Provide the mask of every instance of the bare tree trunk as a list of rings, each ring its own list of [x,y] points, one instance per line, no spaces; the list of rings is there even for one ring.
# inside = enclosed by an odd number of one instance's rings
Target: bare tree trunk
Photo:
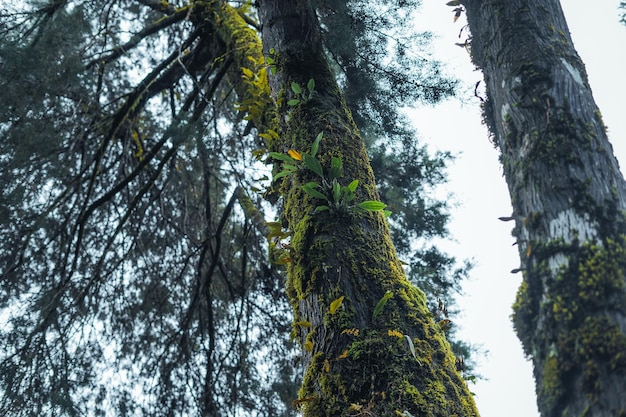
[[[424,295],[407,281],[392,245],[386,220],[380,212],[362,211],[348,206],[368,200],[379,200],[365,148],[325,58],[315,13],[308,2],[299,0],[265,0],[259,2],[265,52],[276,64],[276,75],[271,78],[272,91],[279,105],[280,124],[277,148],[285,152],[292,150],[304,155],[304,161],[291,162],[299,168],[279,181],[284,205],[284,217],[292,237],[286,249],[288,260],[288,293],[295,313],[294,334],[301,344],[305,373],[299,399],[295,403],[308,416],[376,415],[381,416],[477,416],[471,394],[455,369],[455,359],[442,331],[426,308]],[[345,186],[358,179],[355,199],[349,203],[347,188],[339,189],[339,199],[333,199],[331,165],[341,159],[343,175],[338,177],[338,187]],[[329,198],[316,198],[301,187],[307,183]],[[321,132],[323,136],[316,156],[312,144]],[[320,167],[315,169],[311,158],[319,161]],[[324,205],[330,209],[317,212]]]
[[[484,105],[484,116],[498,148],[514,210],[515,229],[524,279],[514,306],[514,324],[526,352],[533,359],[539,408],[543,416],[626,416],[626,299],[624,275],[626,263],[625,183],[609,142],[599,111],[594,102],[583,64],[573,46],[559,2],[555,0],[468,0],[463,2],[471,30],[471,50],[473,61],[484,73],[488,97]]]

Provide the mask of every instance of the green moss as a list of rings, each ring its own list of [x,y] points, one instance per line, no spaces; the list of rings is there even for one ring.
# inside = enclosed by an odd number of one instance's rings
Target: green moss
[[[365,337],[352,343],[348,351],[348,358],[355,360],[359,360],[368,359],[368,361],[379,359],[386,356],[390,353],[389,350],[394,348],[390,345],[386,344],[382,334],[377,331],[371,331],[366,334]]]
[[[602,359],[599,363],[606,363],[609,369],[626,373],[626,335],[622,332],[618,326],[606,317],[587,317],[576,334],[576,341],[575,358],[589,365],[595,360]]]
[[[444,386],[440,381],[436,380],[431,380],[427,385],[424,395],[429,399],[429,406],[434,408],[434,410],[439,409],[444,409],[447,405],[447,394],[446,390]]]
[[[624,261],[626,253],[625,248],[626,239],[622,236],[619,243],[611,239],[607,239],[604,248],[597,245],[587,245],[583,246],[583,261],[579,264],[578,271],[579,275],[578,282],[578,295],[580,299],[597,305],[605,302],[610,299],[612,294],[621,293],[624,289],[625,284],[624,277]]]
[[[550,99],[546,97],[546,103],[539,103],[545,119],[545,127],[540,131],[533,131],[530,138],[531,148],[527,156],[527,161],[540,162],[547,165],[579,163],[579,157],[581,149],[590,149],[596,137],[594,128],[575,118],[569,109],[551,109],[548,103]]]
[[[577,304],[567,303],[565,298],[561,295],[555,295],[551,301],[552,309],[552,313],[555,320],[559,322],[566,323],[570,322],[573,320],[579,309]]]
[[[515,329],[522,343],[524,350],[527,355],[531,355],[532,337],[535,327],[536,320],[538,313],[538,298],[530,293],[530,289],[527,277],[524,278],[517,292],[515,301],[512,307],[513,311],[513,321]]]
[[[325,415],[344,416],[351,415],[350,406],[354,404],[365,406],[376,415],[390,415],[382,405],[391,395],[394,399],[395,410],[409,410],[413,415],[436,416],[441,415],[441,410],[456,410],[457,415],[477,415],[470,395],[462,390],[463,384],[455,387],[454,381],[459,375],[447,373],[441,363],[447,363],[446,358],[452,355],[443,355],[434,362],[427,362],[427,357],[438,350],[425,340],[415,338],[414,342],[418,357],[423,359],[419,367],[415,368],[416,361],[411,354],[404,339],[387,333],[387,331],[367,330],[355,336],[344,335],[352,342],[348,344],[348,352],[345,358],[329,358],[320,352],[315,354],[307,371],[299,398],[308,399],[301,407],[306,415]],[[321,394],[318,399],[316,392]]]
[[[514,323],[527,354],[533,354],[535,360],[540,362],[541,375],[539,398],[543,410],[558,410],[567,392],[573,389],[575,380],[592,404],[598,399],[604,389],[601,385],[602,375],[616,373],[626,377],[626,336],[606,311],[624,311],[625,307],[621,303],[625,294],[624,271],[626,267],[626,238],[621,234],[618,238],[606,238],[602,244],[573,242],[568,245],[561,240],[535,248],[533,255],[538,261],[525,277],[520,287],[514,307]],[[567,257],[568,263],[562,266],[556,273],[548,268],[548,260],[556,254]],[[542,317],[541,330],[534,324],[537,317]],[[543,282],[548,282],[549,286],[542,292]]]
[[[606,131],[606,126],[604,123],[603,117],[599,109],[597,109],[594,111],[594,115],[596,120],[600,125],[603,131]]]
[[[313,349],[302,353],[306,369],[299,403],[305,415],[349,416],[360,406],[377,416],[395,415],[397,410],[407,410],[419,416],[418,410],[430,410],[426,415],[439,415],[450,410],[459,415],[477,415],[464,383],[455,371],[454,360],[444,334],[437,328],[426,306],[424,295],[408,283],[395,253],[386,221],[380,213],[313,213],[317,201],[304,193],[300,185],[320,178],[304,168],[285,179],[280,186],[284,207],[284,217],[291,231],[291,261],[288,266],[288,294],[298,320],[310,320],[316,328],[314,332],[299,328],[299,342]],[[324,58],[306,52],[308,45],[291,45],[287,51],[279,51],[278,71],[284,73],[283,88],[285,98],[289,97],[289,82],[305,83],[310,77],[316,80],[316,94],[309,100],[291,108],[282,103],[288,114],[287,122],[281,127],[280,147],[307,152],[318,133],[324,132],[317,157],[325,171],[334,155],[343,161],[342,186],[355,179],[360,180],[355,201],[378,200],[374,177],[363,143],[332,76],[316,64]],[[395,293],[377,317],[373,319],[373,308],[388,290]],[[342,306],[331,315],[329,305],[340,296],[345,296]],[[415,358],[404,335],[409,335],[415,346]]]
[[[555,408],[558,403],[565,392],[565,389],[562,383],[563,376],[559,364],[559,359],[555,356],[551,356],[544,362],[542,379],[541,382],[541,392],[539,398],[543,403],[545,408],[541,408],[550,410]]]
[[[400,391],[404,393],[405,396],[409,398],[411,402],[420,406],[424,407],[427,405],[423,396],[416,387],[409,382],[405,379],[403,379],[401,384]]]
[[[338,329],[349,329],[354,328],[354,321],[355,314],[353,305],[349,299],[344,299],[342,307],[337,311],[333,314],[325,314],[323,324],[329,328]],[[333,300],[330,299],[321,303],[323,305],[329,305]]]

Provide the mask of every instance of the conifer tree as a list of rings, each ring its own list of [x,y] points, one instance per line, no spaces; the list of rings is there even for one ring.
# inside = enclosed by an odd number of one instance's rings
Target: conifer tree
[[[285,275],[279,264],[287,261],[289,229],[281,229],[265,212],[263,173],[251,175],[268,156],[263,140],[279,154],[285,151],[273,137],[276,107],[267,83],[270,53],[263,54],[251,2],[244,2],[236,9],[224,1],[167,3],[153,0],[81,2],[67,0],[11,4],[0,17],[0,130],[4,138],[0,143],[0,275],[0,414],[9,415],[143,414],[148,415],[290,415],[300,381],[289,336],[293,321],[284,288]],[[403,168],[403,176],[380,175],[381,188],[396,212],[395,229],[410,262],[435,298],[448,300],[464,270],[452,270],[454,260],[425,243],[425,237],[445,235],[445,204],[428,202],[426,185],[439,183],[446,155],[430,156],[398,129],[400,119],[391,106],[394,91],[433,100],[451,93],[448,81],[439,82],[435,71],[429,79],[426,60],[405,78],[397,68],[387,69],[381,55],[367,62],[340,54],[329,44],[317,47],[336,57],[337,79],[377,79],[365,94],[351,94],[351,104],[372,145],[377,137],[405,144],[404,159],[373,150],[373,160]],[[367,28],[351,41],[364,42],[371,30],[391,21],[377,17],[377,8],[342,9],[341,20]],[[433,339],[446,354],[433,359],[433,368],[454,374],[452,358],[441,331]],[[318,2],[320,14],[329,18],[337,2]],[[422,353],[421,346],[395,346],[405,356]],[[374,132],[367,118],[384,120],[385,132]],[[421,237],[423,249],[413,255],[409,241]],[[432,330],[436,329],[422,304],[418,309]],[[363,43],[360,50],[367,55],[378,45]],[[328,155],[327,142],[322,142],[319,156]],[[370,173],[362,184],[374,187]],[[426,389],[431,397],[440,385]],[[271,201],[277,195],[270,191],[265,196]],[[407,193],[409,199],[390,198]],[[272,241],[267,255],[266,236]],[[453,386],[462,383],[455,374]],[[392,84],[395,91],[381,89]]]

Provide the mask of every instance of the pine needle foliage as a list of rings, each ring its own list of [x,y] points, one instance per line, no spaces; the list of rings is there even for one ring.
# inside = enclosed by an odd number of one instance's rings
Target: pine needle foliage
[[[271,263],[263,218],[270,220],[274,213],[256,190],[265,187],[257,156],[264,152],[254,127],[235,110],[242,81],[227,46],[198,5],[148,0],[90,1],[54,0],[8,6],[0,16],[0,301],[0,414],[9,416],[148,415],[290,415],[299,376],[294,346],[290,340],[291,312],[284,294],[284,277],[279,266]],[[427,244],[428,237],[446,235],[446,205],[428,197],[429,190],[442,181],[447,155],[431,155],[417,144],[398,108],[417,99],[430,103],[452,94],[454,82],[441,78],[439,66],[412,53],[429,39],[426,34],[394,34],[416,2],[326,2],[318,5],[328,43],[353,114],[371,144],[370,152],[384,198],[394,210],[394,232],[398,249],[410,260],[412,273],[433,299],[451,297],[463,275],[453,259]],[[233,4],[254,28],[254,13],[250,3]],[[396,155],[384,151],[392,143],[401,144],[403,153]]]

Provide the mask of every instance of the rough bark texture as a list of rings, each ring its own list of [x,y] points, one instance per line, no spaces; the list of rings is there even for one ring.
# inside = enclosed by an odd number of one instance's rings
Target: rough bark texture
[[[455,360],[445,336],[426,308],[424,295],[407,281],[392,245],[386,221],[382,214],[344,209],[332,209],[315,214],[314,209],[325,202],[305,194],[300,185],[310,182],[321,182],[321,178],[304,167],[283,180],[281,187],[285,219],[291,233],[288,270],[288,293],[295,313],[294,335],[302,346],[305,373],[299,399],[294,403],[308,416],[353,416],[357,415],[398,416],[476,416],[477,411],[465,384],[455,369]],[[272,89],[281,113],[279,148],[310,153],[313,141],[321,131],[324,135],[317,156],[327,176],[332,157],[340,157],[343,163],[342,185],[359,180],[355,202],[378,199],[372,172],[364,146],[325,59],[315,15],[308,2],[300,0],[259,1],[265,54],[272,54],[277,64],[276,76],[272,78]],[[295,82],[304,88],[310,79],[316,80],[313,98],[288,107],[287,100],[295,98],[290,83]],[[393,294],[375,316],[374,311],[387,292]],[[343,296],[341,307],[331,313],[331,303]],[[413,355],[408,339],[414,348]]]
[[[626,416],[626,300],[624,274],[626,267],[625,184],[607,137],[600,113],[594,102],[583,65],[573,46],[558,0],[465,0],[464,4],[472,34],[471,49],[473,61],[484,73],[488,97],[484,105],[484,116],[498,148],[514,210],[515,227],[513,233],[518,242],[523,279],[514,308],[514,324],[526,352],[533,360],[539,408],[543,416]]]

